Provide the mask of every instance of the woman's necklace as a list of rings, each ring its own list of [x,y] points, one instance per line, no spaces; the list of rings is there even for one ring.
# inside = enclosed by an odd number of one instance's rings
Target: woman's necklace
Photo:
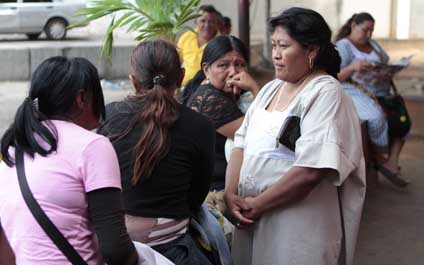
[[[301,80],[297,90],[295,94],[290,99],[288,103],[282,108],[278,111],[282,111],[286,109],[296,97],[300,92],[303,88],[304,87],[302,87],[305,82],[311,75],[309,74],[304,77],[303,80]],[[280,88],[278,92],[278,94],[277,101],[272,110],[272,112],[276,111],[276,110],[280,103],[282,93],[287,83],[288,82],[284,82],[284,83]]]

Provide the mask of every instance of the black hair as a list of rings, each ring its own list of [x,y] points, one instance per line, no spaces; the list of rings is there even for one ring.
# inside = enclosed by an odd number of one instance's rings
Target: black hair
[[[75,105],[77,95],[82,91],[85,91],[92,101],[93,111],[97,118],[104,118],[105,110],[103,94],[97,70],[95,66],[86,59],[82,58],[68,58],[61,56],[52,57],[42,62],[33,73],[28,96],[19,107],[15,115],[14,120],[1,139],[1,154],[6,164],[10,167],[14,165],[14,161],[9,153],[9,147],[13,146],[17,149],[19,149],[33,157],[35,153],[45,156],[55,151],[57,147],[58,136],[55,127],[49,120],[55,119],[60,120],[72,120],[72,110]],[[39,141],[37,137],[41,138],[47,145],[48,147]]]
[[[340,70],[340,65],[341,59],[334,45],[331,41],[331,35],[332,33],[328,25],[322,16],[315,11],[309,9],[294,7],[284,11],[280,15],[273,17],[269,20],[269,27],[271,32],[274,32],[277,27],[282,27],[286,30],[290,37],[298,42],[305,47],[317,46],[319,48],[318,53],[313,63],[314,69],[323,70],[337,79],[337,74]]]
[[[376,22],[375,21],[374,19],[369,13],[363,12],[360,13],[356,14],[353,14],[351,18],[349,18],[341,28],[338,33],[335,39],[335,41],[345,38],[350,35],[351,31],[351,25],[353,21],[356,24],[360,24],[366,21]]]
[[[198,11],[200,11],[204,12],[217,14],[218,16],[222,16],[220,12],[212,5],[202,5],[198,7]]]
[[[203,64],[210,65],[223,56],[227,53],[233,51],[239,52],[242,57],[248,62],[249,60],[249,52],[241,40],[233,36],[223,35],[214,38],[210,41],[208,43],[204,50],[201,61],[201,68],[191,80],[187,84],[184,89],[182,96],[182,101],[184,105],[190,97],[197,88],[206,77],[204,73],[202,68]]]
[[[225,16],[223,18],[223,23],[225,27],[230,27],[232,26],[231,19],[229,17]]]

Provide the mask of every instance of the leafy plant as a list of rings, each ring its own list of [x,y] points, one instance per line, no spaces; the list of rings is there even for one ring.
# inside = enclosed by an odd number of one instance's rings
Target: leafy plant
[[[83,9],[75,15],[87,17],[85,19],[69,26],[70,28],[85,24],[91,21],[113,14],[113,17],[106,31],[102,51],[102,55],[110,58],[112,53],[113,37],[113,31],[119,27],[127,27],[127,32],[136,32],[135,40],[141,41],[156,38],[162,38],[170,41],[175,42],[176,35],[180,32],[193,29],[186,25],[187,22],[200,16],[196,11],[201,0],[135,0],[135,4],[125,0],[93,0]]]

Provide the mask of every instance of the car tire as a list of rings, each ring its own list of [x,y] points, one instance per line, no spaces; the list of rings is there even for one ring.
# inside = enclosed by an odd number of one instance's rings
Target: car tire
[[[30,33],[26,34],[28,38],[28,39],[33,40],[39,39],[37,38],[40,36],[41,32],[39,33]]]
[[[65,38],[66,37],[67,29],[67,24],[65,20],[60,18],[55,18],[53,19],[52,19],[47,23],[45,27],[45,31],[47,38],[47,39],[54,40],[61,40]]]

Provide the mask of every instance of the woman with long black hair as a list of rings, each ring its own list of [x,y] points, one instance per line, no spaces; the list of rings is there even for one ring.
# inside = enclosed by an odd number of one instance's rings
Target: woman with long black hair
[[[120,102],[112,103],[106,107],[107,119],[98,132],[110,138],[117,153],[121,170],[124,201],[127,227],[132,240],[147,244],[164,255],[176,264],[210,264],[208,260],[200,251],[187,231],[190,218],[200,207],[208,193],[213,166],[214,139],[214,131],[207,119],[177,102],[174,97],[175,91],[181,84],[184,74],[176,48],[171,44],[162,40],[153,40],[140,43],[133,51],[131,59],[131,70],[130,77],[136,94]]]
[[[68,58],[59,56],[46,59],[33,74],[29,94],[17,111],[14,121],[1,140],[1,151],[4,161],[0,165],[0,219],[1,225],[16,257],[16,264],[66,264],[70,262],[46,234],[32,215],[22,196],[17,174],[19,155],[15,160],[15,154],[23,153],[23,163],[29,188],[42,210],[84,261],[89,265],[108,264],[137,264],[138,256],[126,230],[121,201],[121,188],[119,167],[116,155],[109,140],[90,131],[97,127],[100,119],[104,117],[105,110],[103,94],[96,67],[84,58]]]

